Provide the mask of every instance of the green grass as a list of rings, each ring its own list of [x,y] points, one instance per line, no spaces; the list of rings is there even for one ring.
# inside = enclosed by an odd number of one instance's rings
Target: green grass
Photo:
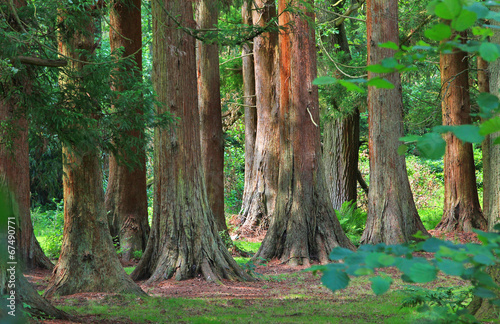
[[[403,296],[400,292],[393,292],[380,297],[368,295],[357,298],[344,297],[328,299],[309,298],[301,294],[288,295],[281,298],[251,299],[247,300],[239,299],[218,299],[214,298],[198,299],[146,297],[125,296],[121,295],[109,296],[101,300],[82,301],[78,300],[69,300],[66,306],[60,307],[65,311],[82,315],[99,315],[99,318],[117,322],[126,320],[138,323],[152,322],[157,323],[301,323],[402,323],[410,321],[413,310],[409,309],[398,310]]]
[[[234,244],[240,249],[248,252],[252,254],[255,254],[258,250],[260,248],[261,242],[250,242],[242,240],[237,240],[239,241],[234,241]]]
[[[75,315],[94,316],[93,321],[148,323],[395,323],[412,323],[418,320],[425,322],[425,315],[418,313],[415,308],[401,308],[402,302],[407,296],[404,291],[405,285],[399,278],[395,278],[393,287],[404,290],[393,290],[381,296],[376,296],[371,292],[369,277],[353,278],[348,288],[331,294],[317,282],[306,285],[293,285],[305,279],[308,274],[301,272],[262,276],[262,289],[269,289],[270,297],[251,299],[203,298],[174,298],[154,296],[148,297],[139,297],[132,295],[110,295],[97,299],[68,299],[59,307],[63,310]],[[437,282],[420,286],[452,286],[458,284],[452,277],[440,276]],[[290,289],[277,290],[270,282],[282,282]],[[318,290],[322,290],[326,295],[317,294]]]
[[[124,267],[125,272],[129,275],[132,273],[135,268],[135,266],[133,267]]]
[[[442,217],[443,213],[443,210],[434,208],[433,209],[429,209],[425,208],[427,209],[422,209],[418,210],[418,212],[424,226],[427,230],[431,230],[435,228],[440,221]]]

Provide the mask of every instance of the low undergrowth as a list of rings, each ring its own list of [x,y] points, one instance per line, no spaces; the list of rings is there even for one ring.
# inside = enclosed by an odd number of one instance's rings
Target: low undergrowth
[[[133,295],[101,294],[94,296],[72,296],[53,300],[58,308],[80,317],[83,322],[102,323],[399,323],[429,322],[428,315],[420,313],[413,307],[403,307],[405,302],[410,306],[419,302],[408,302],[409,298],[415,290],[419,290],[421,298],[428,288],[455,286],[442,291],[461,292],[463,283],[448,276],[439,276],[438,280],[431,284],[422,284],[415,288],[409,287],[397,277],[396,270],[390,274],[394,279],[395,290],[381,296],[374,295],[370,289],[371,281],[366,277],[353,278],[352,283],[348,288],[332,293],[320,284],[319,276],[314,276],[309,272],[294,271],[273,273],[276,268],[260,276],[259,282],[245,284],[241,289],[246,289],[244,296],[223,295],[220,291],[224,286],[212,286],[202,297],[187,297],[181,291],[180,298],[161,290],[161,287],[150,287],[149,297],[138,297]],[[193,288],[193,284],[188,283],[184,292],[189,295]],[[183,282],[170,282],[170,286],[179,286]],[[252,295],[255,290],[262,291],[257,295]],[[134,267],[127,267],[126,272],[132,271]],[[208,283],[200,283],[203,287]]]
[[[362,299],[350,298],[325,300],[296,295],[292,296],[284,296],[280,299],[233,299],[211,298],[195,299],[151,297],[139,297],[118,295],[110,296],[100,300],[68,300],[67,305],[60,307],[65,311],[87,317],[94,316],[93,322],[106,320],[115,323],[210,323],[381,323],[401,323],[409,320],[410,310],[406,309],[398,310],[402,297],[401,293],[394,293],[383,298],[372,296],[366,296]]]

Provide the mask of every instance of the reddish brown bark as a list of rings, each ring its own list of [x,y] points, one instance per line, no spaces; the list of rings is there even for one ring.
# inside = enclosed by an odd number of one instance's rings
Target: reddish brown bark
[[[488,219],[489,211],[489,205],[491,187],[490,186],[491,171],[490,162],[490,152],[491,148],[490,146],[491,136],[487,135],[482,143],[482,151],[483,173],[483,201],[482,208],[484,217],[485,217],[490,225]],[[487,61],[478,56],[477,59],[477,71],[478,91],[481,93],[490,93],[490,80],[489,65]]]
[[[256,131],[253,158],[253,165],[251,169],[251,176],[246,179],[240,216],[242,223],[239,231],[244,235],[251,235],[259,233],[267,228],[274,212],[278,177],[279,144],[278,133],[278,121],[277,117],[279,104],[278,95],[279,78],[277,61],[278,37],[277,32],[264,33],[255,39],[253,48],[256,98],[257,127]],[[267,24],[276,14],[275,1],[259,0],[254,2],[252,12],[253,24],[263,26]]]
[[[22,267],[19,254],[8,254],[8,251],[18,251],[19,243],[17,235],[13,235],[15,239],[13,243],[9,233],[14,226],[17,230],[19,222],[13,222],[12,219],[19,219],[19,209],[13,191],[8,188],[4,178],[0,177],[0,260],[0,293],[2,297],[9,296],[0,300],[0,317],[4,320],[9,318],[18,323],[29,321],[23,313],[29,314],[33,318],[44,319],[48,318],[55,319],[76,320],[66,313],[55,308],[32,287],[22,274]],[[14,250],[8,249],[7,246],[13,247]],[[13,256],[14,260],[7,257]]]
[[[18,248],[17,252],[25,267],[29,269],[40,267],[41,268],[52,269],[53,265],[43,252],[34,234],[30,212],[30,184],[29,161],[28,132],[28,122],[25,116],[26,108],[19,105],[23,100],[18,96],[8,97],[8,89],[14,87],[19,87],[25,92],[19,96],[29,95],[31,86],[29,73],[29,69],[23,69],[15,78],[0,85],[4,89],[0,96],[0,122],[6,122],[13,131],[11,134],[0,134],[2,138],[9,140],[10,142],[0,141],[0,176],[10,187],[13,192],[15,198],[19,209],[18,227],[16,235],[18,242]],[[15,8],[20,8],[26,5],[26,1],[14,1]]]
[[[11,134],[2,138],[8,138],[12,136],[12,144],[9,149],[7,143],[0,143],[0,178],[4,178],[13,191],[16,200],[19,207],[19,213],[17,239],[19,243],[17,252],[25,267],[29,269],[40,267],[41,268],[52,269],[53,265],[43,252],[34,234],[33,229],[30,212],[30,184],[29,161],[28,134],[28,123],[24,115],[23,109],[17,105],[18,99],[14,98],[0,98],[0,121],[7,121],[15,131]],[[29,88],[29,81],[26,79],[20,82],[17,86],[21,86],[25,89]]]
[[[472,144],[464,143],[452,134],[449,133],[443,136],[446,141],[446,150],[444,158],[444,176],[445,192],[443,217],[435,229],[445,231],[461,231],[470,232],[473,228],[486,229],[487,223],[481,211],[477,192]],[[441,53],[440,60],[442,90],[442,117],[443,125],[456,125],[471,124],[467,53],[459,50],[455,50],[450,54]],[[466,33],[459,35],[465,40]]]
[[[335,99],[328,103],[330,109],[334,109],[339,110],[331,112],[335,116],[328,116],[324,126],[323,143],[323,157],[326,179],[332,205],[335,210],[340,210],[343,203],[349,201],[356,202],[357,198],[357,183],[359,151],[359,112],[357,108],[345,107],[341,105],[342,97],[337,100]],[[329,37],[327,47],[338,53],[340,52],[344,53],[343,64],[351,59],[350,50],[344,23],[336,27],[337,33],[333,34]],[[343,78],[343,76],[338,70],[333,73],[338,78]]]
[[[279,185],[276,200],[275,214],[260,248],[255,256],[267,259],[276,258],[291,265],[309,264],[313,260],[328,262],[328,255],[334,247],[339,246],[355,249],[343,232],[331,204],[328,194],[321,157],[319,117],[318,89],[311,84],[316,77],[316,54],[314,30],[308,21],[302,15],[285,12],[279,16],[279,25],[284,26],[293,20],[294,26],[280,35],[280,107],[279,111],[280,153]],[[314,22],[314,13],[302,7],[303,13]],[[285,8],[289,1],[279,0],[279,10]],[[307,1],[312,5],[313,1]]]
[[[492,143],[495,139],[500,136],[500,132],[497,132],[487,137],[483,143],[488,145],[488,153],[484,155],[485,148],[483,145],[483,160],[487,159],[489,166],[483,165],[483,176],[485,180],[488,176],[488,188],[484,187],[483,194],[485,201],[484,215],[488,222],[488,230],[493,231],[495,225],[500,222],[500,145]],[[491,303],[489,299],[475,296],[467,308],[477,319],[486,320],[498,319],[499,307]],[[483,77],[479,71],[478,78],[481,92],[486,91],[498,96],[500,89],[500,61],[497,60],[490,63],[487,71],[486,71],[489,83],[489,91],[485,86],[481,87]],[[497,285],[500,283],[500,268],[498,264],[488,268],[486,271],[492,278]],[[490,42],[498,44],[500,41],[500,34],[497,28],[491,28],[494,33]],[[492,20],[492,25],[500,26],[499,22]],[[478,63],[478,68],[484,69],[486,65]],[[498,6],[494,10],[499,11]]]
[[[257,119],[255,81],[255,74],[253,52],[253,43],[244,43],[242,47],[242,68],[244,91],[244,100],[245,108],[244,108],[245,124],[245,189],[248,189],[247,184],[251,183],[252,177],[257,128]],[[245,1],[242,6],[242,16],[243,24],[248,25],[252,25],[252,1]]]
[[[133,282],[123,269],[119,261],[112,243],[104,206],[104,194],[102,186],[102,175],[98,150],[79,151],[76,147],[65,144],[63,148],[63,159],[64,225],[63,240],[60,257],[45,292],[45,296],[66,295],[82,292],[110,292],[144,294],[142,290]],[[66,15],[82,14],[69,11],[60,10],[61,33],[59,47],[62,54],[68,57],[78,59],[78,61],[70,61],[67,72],[61,76],[60,83],[61,88],[65,88],[67,84],[74,85],[65,89],[68,98],[76,97],[71,91],[86,92],[80,82],[82,75],[76,78],[66,77],[78,75],[82,70],[87,57],[78,53],[84,50],[91,52],[94,47],[94,31],[95,23],[92,18],[90,9],[84,25],[76,30],[70,26],[65,26]]]
[[[224,210],[224,153],[222,123],[220,92],[220,80],[218,46],[216,43],[212,44],[206,44],[198,41],[197,48],[197,53],[198,97],[200,121],[202,160],[205,180],[210,207],[214,215],[217,226],[219,231],[227,231],[227,227]],[[218,14],[218,1],[214,0],[198,0],[196,17],[198,28],[205,29],[210,29],[217,28]]]
[[[145,155],[145,149],[141,147],[134,147],[134,152],[138,157],[138,163],[127,159],[127,152],[120,152],[125,161],[118,163],[116,157],[112,155],[109,159],[109,176],[105,199],[105,205],[112,237],[118,237],[122,254],[122,259],[127,261],[131,259],[135,251],[144,251],[150,230],[148,220]],[[110,44],[112,52],[123,47],[123,58],[134,54],[134,61],[137,69],[131,77],[140,78],[140,72],[142,68],[142,59],[141,0],[130,1],[120,0],[115,0],[111,3],[110,22]],[[128,135],[139,138],[143,138],[143,129],[128,131]],[[127,90],[118,84],[113,85],[120,91]],[[136,113],[141,113],[139,108]]]
[[[156,107],[158,113],[168,112],[179,119],[177,123],[165,129],[155,128],[154,207],[152,229],[146,250],[141,260],[131,276],[136,279],[149,279],[148,283],[173,277],[178,280],[187,279],[202,274],[207,281],[218,281],[223,278],[232,279],[252,279],[243,272],[232,258],[218,233],[213,214],[209,205],[204,182],[200,143],[200,122],[198,108],[197,81],[195,51],[195,40],[178,28],[174,21],[167,16],[166,12],[172,13],[184,27],[194,28],[192,2],[180,0],[165,0],[152,2],[153,22],[153,84],[161,104]]]
[[[399,73],[394,73],[383,76],[395,86],[393,89],[381,89],[373,87],[368,87],[369,135],[370,179],[370,188],[368,198],[368,206],[367,225],[361,239],[361,244],[376,244],[382,242],[388,244],[397,244],[414,240],[413,235],[419,231],[428,235],[418,215],[414,202],[408,179],[404,156],[398,154],[397,150],[400,144],[399,138],[403,136],[403,115],[401,82]],[[398,25],[398,0],[367,0],[367,9],[368,64],[377,64],[384,58],[393,56],[394,50],[378,47],[379,43],[391,41],[398,44],[399,40]],[[368,77],[373,78],[377,74],[369,72]]]
[[[19,87],[28,93],[30,89],[29,78],[22,69],[15,78],[9,81],[6,77],[0,86],[4,91],[0,96],[0,122],[9,122],[14,130],[12,147],[13,151],[8,150],[5,140],[10,138],[1,133],[2,142],[0,146],[0,261],[0,294],[10,296],[2,299],[0,306],[0,318],[16,320],[22,322],[29,320],[23,315],[23,311],[33,318],[46,318],[70,320],[75,320],[72,316],[55,308],[32,287],[22,274],[23,268],[40,266],[48,268],[54,267],[43,253],[34,235],[29,211],[30,203],[28,149],[28,125],[23,109],[19,104],[19,98],[7,97],[5,95],[10,87]],[[12,255],[14,259],[7,259],[8,245],[13,247],[16,253]],[[18,0],[13,2],[15,8],[26,6],[26,1]],[[11,303],[12,291],[16,292],[14,298],[15,307],[14,312],[8,315],[7,312],[12,312]],[[9,236],[11,227],[15,228],[14,243]]]
[[[332,205],[335,210],[340,210],[343,203],[349,201],[356,202],[357,198],[357,183],[359,139],[359,111],[357,110],[350,115],[337,118],[328,122],[324,130],[324,148],[323,153],[326,179]]]
[[[483,144],[487,144],[487,159],[488,163],[484,164],[484,168],[483,176],[485,183],[483,194],[486,207],[484,209],[484,215],[488,222],[488,229],[492,231],[495,225],[500,223],[500,145],[492,143],[500,136],[500,132],[496,132],[488,136]],[[495,95],[499,96],[500,86],[500,61],[497,60],[489,64],[490,88],[490,92]],[[498,44],[500,41],[500,33],[497,29],[493,29],[494,33],[490,42]],[[500,25],[497,21],[492,21],[492,23],[498,26]],[[485,147],[483,147],[483,152],[485,151]],[[498,280],[500,276],[496,276]]]

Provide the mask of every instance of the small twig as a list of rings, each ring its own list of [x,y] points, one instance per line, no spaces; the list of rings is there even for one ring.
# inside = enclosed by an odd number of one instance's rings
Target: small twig
[[[340,14],[323,8],[320,9],[328,13],[335,15],[339,17],[335,19],[330,21],[323,22],[322,24],[330,23],[331,22],[335,23],[335,26],[339,26],[347,19],[355,20],[359,21],[366,22],[365,20],[349,16],[354,12],[357,11],[365,1],[366,0],[360,0],[360,1],[352,5],[348,8],[344,14]]]
[[[413,30],[406,36],[404,40],[400,41],[400,44],[403,45],[407,43],[413,36],[416,32],[422,29],[426,24],[432,20],[433,16],[428,16]]]
[[[309,107],[306,108],[308,113],[309,113],[310,118],[313,124],[317,127],[319,127],[319,125],[315,122],[311,113],[309,109]]]
[[[321,37],[318,37],[318,43],[325,54],[335,66],[340,73],[349,78],[355,79],[360,78],[367,77],[367,74],[364,74],[360,76],[353,76],[348,74],[339,68],[339,67],[336,61],[331,57],[326,49],[323,44]]]
[[[234,60],[242,58],[248,56],[252,56],[253,54],[254,53],[250,53],[236,57],[230,59],[226,61],[219,64],[219,66],[221,66],[225,64]]]

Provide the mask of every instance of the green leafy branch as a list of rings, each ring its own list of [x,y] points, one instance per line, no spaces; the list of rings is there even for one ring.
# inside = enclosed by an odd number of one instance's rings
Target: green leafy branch
[[[344,263],[333,263],[326,265],[313,266],[305,271],[322,272],[322,283],[331,290],[335,291],[346,288],[350,281],[350,276],[356,277],[370,275],[371,287],[373,292],[377,295],[383,294],[389,290],[393,282],[392,278],[379,269],[395,267],[402,273],[401,278],[404,282],[413,283],[426,283],[435,280],[439,272],[453,276],[457,276],[472,283],[474,295],[489,299],[492,304],[500,306],[500,288],[488,274],[487,267],[500,264],[499,254],[500,250],[500,224],[494,227],[497,232],[485,232],[478,230],[474,230],[482,244],[456,244],[435,238],[430,238],[425,241],[415,244],[388,245],[382,244],[360,246],[356,252],[340,247],[334,248],[330,255],[330,260]],[[417,257],[412,254],[418,251],[435,253],[434,259],[429,260],[423,257]]]

